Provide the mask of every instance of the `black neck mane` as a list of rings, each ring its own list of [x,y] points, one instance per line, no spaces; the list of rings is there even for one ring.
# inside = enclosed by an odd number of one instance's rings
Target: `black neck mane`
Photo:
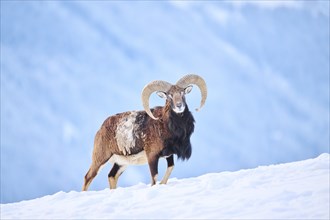
[[[183,113],[176,114],[171,108],[169,114],[168,127],[170,131],[170,138],[165,140],[165,147],[162,152],[163,156],[168,156],[172,154],[176,154],[179,159],[185,160],[190,158],[192,151],[190,140],[190,137],[194,130],[194,119],[187,105]]]

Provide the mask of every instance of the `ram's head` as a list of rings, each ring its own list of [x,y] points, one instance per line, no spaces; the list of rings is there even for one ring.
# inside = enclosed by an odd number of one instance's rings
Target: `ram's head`
[[[151,82],[145,86],[142,92],[142,101],[144,109],[149,116],[155,120],[158,120],[152,113],[149,106],[149,98],[152,93],[157,92],[157,95],[170,101],[172,110],[177,113],[182,113],[185,109],[186,106],[185,95],[189,93],[192,89],[193,84],[198,86],[200,90],[201,94],[201,101],[200,106],[197,111],[202,108],[206,100],[207,96],[207,89],[205,81],[201,77],[197,75],[192,74],[188,74],[176,82],[175,86],[165,81],[158,80]]]

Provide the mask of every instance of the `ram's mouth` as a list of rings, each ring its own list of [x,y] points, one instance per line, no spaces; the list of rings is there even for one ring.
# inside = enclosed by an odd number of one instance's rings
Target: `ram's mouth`
[[[180,113],[184,112],[185,108],[184,106],[180,107],[177,107],[173,108],[173,111],[176,113]]]

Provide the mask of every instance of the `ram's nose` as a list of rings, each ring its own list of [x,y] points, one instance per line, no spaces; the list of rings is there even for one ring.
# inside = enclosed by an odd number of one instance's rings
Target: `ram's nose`
[[[177,102],[176,105],[177,108],[181,108],[182,106],[182,102]]]

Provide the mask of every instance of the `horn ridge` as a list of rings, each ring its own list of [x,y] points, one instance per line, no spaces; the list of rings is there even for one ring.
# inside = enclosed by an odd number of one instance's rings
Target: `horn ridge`
[[[182,88],[185,88],[191,84],[194,84],[199,87],[201,94],[201,98],[200,107],[195,110],[198,111],[202,108],[205,103],[207,96],[207,87],[205,82],[203,78],[198,75],[194,74],[187,74],[177,81],[176,85]]]
[[[152,113],[149,106],[149,99],[151,94],[156,91],[160,91],[167,92],[171,87],[173,85],[165,81],[160,80],[156,80],[149,83],[143,88],[141,96],[143,107],[146,112],[152,119],[157,120],[158,120]]]

